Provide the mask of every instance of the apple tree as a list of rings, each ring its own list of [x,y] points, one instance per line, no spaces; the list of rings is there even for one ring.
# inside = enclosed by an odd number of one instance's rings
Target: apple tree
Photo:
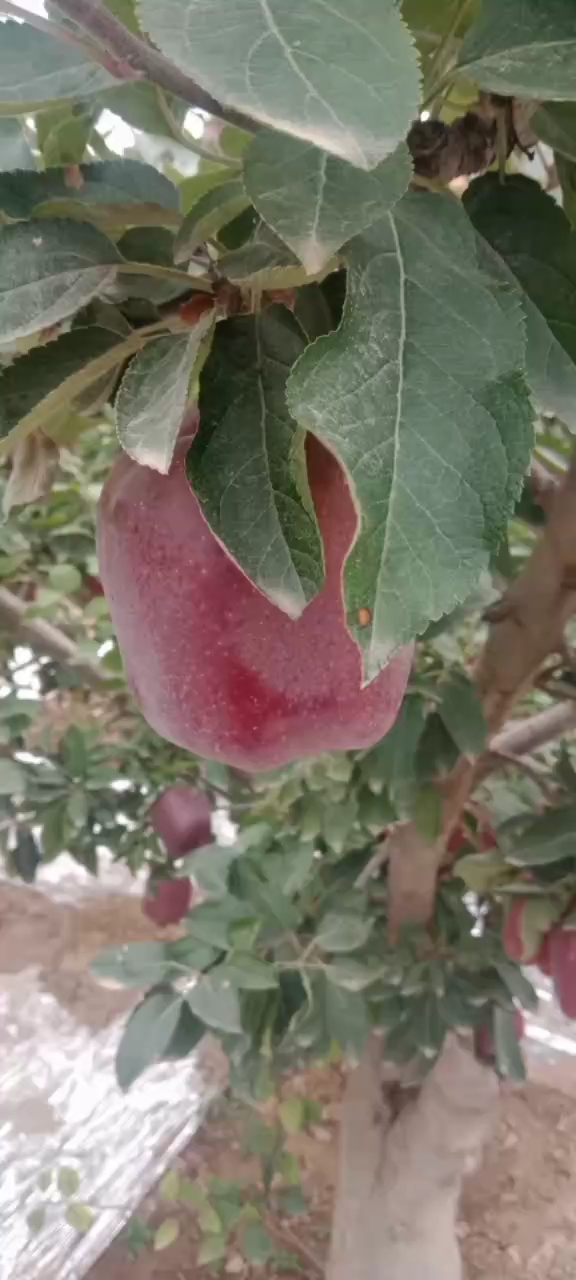
[[[551,978],[564,1013],[576,1017],[576,773],[569,736],[576,724],[572,614],[576,611],[576,485],[571,436],[576,426],[576,12],[566,0],[209,0],[50,0],[45,17],[0,0],[0,444],[4,461],[0,612],[3,695],[0,701],[0,836],[8,872],[32,881],[39,865],[65,849],[96,873],[100,848],[149,875],[144,908],[160,927],[181,921],[180,938],[103,954],[97,965],[141,992],[118,1049],[118,1080],[127,1089],[155,1059],[190,1054],[208,1029],[223,1041],[233,1086],[260,1097],[294,1064],[338,1054],[347,1063],[339,1179],[327,1276],[335,1280],[456,1280],[462,1274],[454,1222],[462,1178],[480,1154],[502,1077],[523,1078],[521,1011],[537,999],[521,965],[535,961]],[[112,150],[114,118],[133,130],[122,157]]]

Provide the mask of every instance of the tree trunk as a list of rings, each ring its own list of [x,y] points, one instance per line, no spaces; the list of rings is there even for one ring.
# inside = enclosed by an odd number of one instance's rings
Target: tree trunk
[[[498,1082],[494,1072],[478,1063],[454,1035],[448,1036],[442,1054],[414,1101],[407,1102],[394,1118],[394,1092],[382,1078],[382,1042],[373,1034],[361,1062],[349,1078],[343,1106],[338,1187],[327,1280],[462,1280],[461,1261],[455,1229],[457,1211],[463,1177],[476,1166],[493,1116],[498,1095]]]

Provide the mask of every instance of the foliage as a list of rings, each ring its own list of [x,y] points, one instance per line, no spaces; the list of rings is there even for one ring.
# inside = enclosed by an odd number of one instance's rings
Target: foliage
[[[535,996],[501,935],[514,898],[539,905],[522,913],[541,941],[574,926],[576,774],[569,747],[538,741],[528,759],[489,749],[518,697],[525,717],[575,695],[570,626],[574,565],[550,557],[539,580],[558,572],[558,627],[494,712],[490,680],[471,678],[484,641],[484,610],[511,587],[518,616],[552,490],[566,482],[575,422],[576,28],[572,0],[363,0],[245,7],[238,0],[143,0],[107,41],[91,26],[98,4],[61,3],[77,30],[52,17],[39,27],[9,21],[0,28],[0,437],[11,466],[0,531],[3,696],[0,701],[0,840],[9,873],[32,881],[39,866],[66,849],[94,873],[104,848],[135,871],[193,878],[203,900],[194,902],[177,940],[137,943],[106,953],[94,969],[141,992],[118,1051],[118,1078],[125,1089],[158,1057],[184,1057],[209,1029],[223,1041],[236,1085],[264,1095],[278,1072],[301,1060],[342,1054],[359,1059],[369,1028],[385,1033],[386,1057],[409,1066],[411,1082],[421,1079],[452,1027],[471,1035],[488,1027],[501,1074],[522,1075],[513,1012]],[[357,537],[346,562],[341,601],[369,683],[402,643],[419,638],[411,684],[398,721],[386,739],[370,749],[299,761],[279,772],[249,778],[222,764],[195,759],[157,738],[141,721],[126,685],[94,554],[95,502],[119,445],[139,464],[168,471],[184,414],[200,405],[199,427],[187,457],[187,477],[218,540],[276,607],[295,619],[317,593],[325,577],[303,452],[306,430],[326,442],[344,468],[358,515]],[[189,781],[204,789],[235,832],[174,862],[147,814],[167,786]],[[393,834],[401,828],[436,859],[432,908],[414,917],[397,898]],[[537,96],[536,134],[558,152],[549,191],[520,170],[519,99]],[[136,129],[132,159],[113,157],[104,137],[106,107]],[[186,110],[213,106],[199,142]],[[227,1230],[206,1232],[205,1262],[215,1260]],[[253,1220],[252,1255],[265,1259],[261,1224]],[[454,778],[469,777],[452,812]],[[170,1221],[155,1248],[173,1239]]]

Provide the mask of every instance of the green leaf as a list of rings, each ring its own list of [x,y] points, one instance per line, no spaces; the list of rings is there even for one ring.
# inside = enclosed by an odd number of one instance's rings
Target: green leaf
[[[27,1215],[26,1222],[31,1233],[38,1234],[44,1226],[46,1218],[46,1210],[44,1206],[38,1206]]]
[[[252,202],[263,218],[294,252],[311,275],[321,271],[344,243],[373,223],[397,202],[408,187],[412,174],[412,165],[407,147],[403,142],[391,156],[369,172],[360,172],[354,166],[287,135],[261,130],[256,135],[245,157],[244,168],[246,189]]]
[[[231,864],[236,860],[238,852],[235,848],[221,847],[214,845],[208,845],[186,856],[182,863],[182,874],[193,877],[204,895],[210,898],[220,898],[228,892],[228,881]]]
[[[66,594],[72,594],[80,589],[83,579],[78,569],[74,565],[60,563],[53,566],[49,569],[48,578],[49,583],[52,588],[57,591]]]
[[[386,157],[404,136],[419,108],[419,76],[415,49],[394,0],[355,0],[353,14],[345,0],[336,0],[328,9],[322,0],[306,0],[306,4],[285,0],[247,7],[241,0],[214,0],[207,6],[203,0],[140,0],[141,22],[159,48],[214,96],[266,124],[306,140],[367,170]]]
[[[278,1112],[279,1118],[283,1128],[287,1134],[293,1134],[299,1132],[305,1125],[306,1120],[304,1099],[301,1097],[293,1096],[286,1099],[280,1104]]]
[[[298,324],[286,308],[275,304],[252,316],[236,317],[218,325],[212,350],[202,373],[200,400],[200,427],[187,456],[187,473],[206,518],[218,538],[259,589],[292,618],[297,618],[322,584],[322,551],[307,479],[303,432],[295,424],[284,405],[287,375],[305,344]]]
[[[435,841],[439,837],[442,827],[442,797],[438,787],[432,783],[428,785],[420,786],[415,794],[412,811],[415,823],[421,835],[431,842]]]
[[[195,1050],[206,1033],[206,1026],[192,1012],[186,1003],[182,1003],[179,1020],[172,1037],[162,1055],[163,1060],[177,1060],[187,1057]]]
[[[324,970],[325,976],[328,981],[351,992],[360,992],[373,984],[383,976],[383,966],[379,964],[375,966],[361,963],[351,959],[326,966]]]
[[[191,378],[195,360],[202,342],[213,323],[213,313],[209,312],[201,317],[189,333],[167,335],[150,342],[130,363],[122,380],[115,402],[115,417],[118,436],[125,451],[141,465],[146,465],[163,474],[168,473],[189,399]]]
[[[180,1226],[178,1220],[174,1218],[167,1219],[159,1226],[154,1235],[153,1248],[155,1252],[159,1252],[171,1246],[178,1238],[180,1231]]]
[[[214,166],[210,164],[205,171],[201,170],[192,176],[183,179],[179,186],[181,208],[184,215],[189,214],[203,196],[214,188],[229,181],[231,173],[229,165]]]
[[[220,1261],[225,1257],[226,1251],[226,1240],[224,1236],[219,1234],[209,1235],[203,1237],[198,1248],[197,1261],[199,1266],[206,1266]]]
[[[242,1239],[243,1253],[249,1262],[258,1266],[262,1266],[272,1258],[275,1250],[273,1242],[261,1223],[255,1222],[247,1225],[244,1229]]]
[[[230,947],[230,935],[233,927],[247,924],[252,925],[255,915],[254,911],[248,903],[243,904],[232,896],[228,896],[216,902],[201,903],[189,914],[187,921],[187,932],[195,939],[210,946],[225,949]]]
[[[164,1055],[178,1024],[182,1002],[181,996],[172,991],[156,991],[146,996],[132,1013],[124,1029],[117,1052],[116,1061],[116,1072],[119,1085],[124,1090],[128,1089],[145,1069]]]
[[[79,97],[86,98],[114,85],[115,79],[99,65],[84,56],[82,52],[66,41],[54,38],[25,24],[9,21],[2,23],[2,39],[0,43],[0,115],[15,115],[30,114],[40,107],[45,107],[47,102]]]
[[[176,237],[174,249],[174,259],[176,263],[183,263],[189,260],[196,249],[207,240],[213,239],[218,232],[249,206],[250,201],[242,184],[237,178],[216,185],[205,193],[194,205],[184,220]]]
[[[26,788],[26,783],[27,777],[25,769],[18,762],[7,757],[0,757],[0,796],[11,796],[23,794]]]
[[[352,992],[326,982],[325,987],[325,1004],[324,1013],[328,1037],[337,1043],[345,1054],[352,1053],[357,1061],[362,1054],[369,1028],[365,999],[362,993]]]
[[[442,697],[439,709],[439,713],[446,727],[462,753],[466,755],[476,755],[482,752],[486,743],[487,728],[480,701],[473,682],[461,671],[452,671],[447,681],[440,686]]]
[[[576,106],[571,102],[543,102],[530,117],[530,127],[538,137],[555,151],[560,153],[570,159],[576,161]]]
[[[152,986],[167,980],[172,976],[173,969],[164,944],[159,942],[135,942],[109,947],[100,952],[92,962],[91,971],[96,978],[111,979],[127,987],[144,988]]]
[[[180,1195],[181,1179],[178,1173],[172,1169],[167,1172],[162,1179],[159,1189],[160,1197],[164,1200],[171,1201],[179,1199]]]
[[[79,165],[72,187],[67,180],[66,170],[60,167],[47,168],[40,172],[19,172],[0,175],[0,208],[12,218],[27,218],[40,206],[49,206],[53,216],[59,216],[58,203],[86,206],[86,218],[97,212],[113,211],[117,204],[126,210],[126,220],[131,223],[140,218],[139,209],[130,206],[144,206],[148,222],[153,216],[161,223],[163,211],[170,210],[176,213],[179,207],[178,188],[150,165],[134,160],[112,160]]]
[[[373,919],[363,917],[352,912],[339,912],[331,911],[324,916],[319,925],[315,939],[317,946],[328,952],[352,952],[365,944],[370,934],[374,923]]]
[[[16,843],[10,852],[10,861],[13,868],[25,883],[33,883],[35,879],[37,870],[42,861],[41,853],[35,837],[31,829],[27,827],[19,827],[17,831]]]
[[[70,1197],[76,1194],[80,1186],[80,1178],[77,1170],[71,1167],[61,1166],[57,1172],[57,1187],[63,1196]]]
[[[19,118],[0,118],[0,172],[18,169],[23,171],[35,168],[34,156],[24,130],[24,121]]]
[[[305,270],[296,256],[265,222],[257,226],[251,239],[240,248],[224,254],[219,258],[219,270],[225,278],[236,284],[248,286],[255,290],[290,288],[304,285],[308,278]]]
[[[275,989],[278,985],[278,977],[274,966],[253,956],[239,952],[234,952],[226,962],[219,966],[217,972],[220,980],[228,981],[233,987],[246,990],[268,990]]]
[[[530,455],[533,411],[523,379],[524,335],[521,309],[502,274],[489,276],[481,247],[460,204],[450,196],[418,192],[407,194],[391,213],[348,247],[349,279],[344,318],[338,331],[318,340],[301,356],[288,381],[288,404],[295,419],[321,438],[338,455],[348,474],[361,520],[360,532],[344,567],[348,626],[363,652],[365,680],[371,680],[400,646],[467,596],[488,563],[489,548],[500,542]],[[372,622],[361,625],[367,610]]]
[[[38,1178],[38,1187],[43,1192],[47,1192],[51,1185],[52,1185],[53,1173],[52,1169],[45,1169],[40,1174]]]
[[[576,13],[572,0],[546,0],[544,7],[540,0],[483,0],[479,18],[467,34],[460,52],[459,69],[485,89],[504,95],[525,96],[532,99],[547,98],[554,100],[576,98]]]
[[[516,1028],[516,1011],[495,1006],[493,1010],[493,1026],[497,1071],[504,1077],[520,1082],[526,1080],[526,1070]]]
[[[194,987],[187,993],[186,998],[191,1010],[205,1025],[217,1030],[234,1034],[242,1031],[240,1004],[237,993],[229,983],[220,979],[217,971],[200,977]]]
[[[83,160],[98,112],[95,103],[81,105],[75,102],[55,106],[48,110],[43,111],[36,116],[36,140],[44,167],[76,165]]]
[[[80,1233],[85,1234],[89,1231],[93,1224],[95,1215],[92,1209],[87,1205],[79,1203],[72,1203],[67,1207],[64,1217],[69,1226]]]
[[[46,328],[71,315],[114,280],[119,256],[113,243],[88,223],[79,223],[64,219],[40,220],[6,226],[0,228],[0,341],[7,341]]]
[[[563,210],[537,183],[521,175],[509,176],[501,183],[497,174],[489,174],[472,182],[464,198],[464,205],[475,227],[505,263],[520,291],[527,319],[527,377],[540,408],[555,413],[572,428],[576,428],[576,237]]]
[[[300,1187],[286,1187],[277,1194],[276,1198],[280,1213],[292,1216],[300,1216],[309,1213],[309,1206],[305,1196]]]
[[[416,752],[425,725],[425,704],[420,696],[408,694],[404,700],[395,723],[383,740],[365,756],[361,766],[363,776],[372,790],[379,794],[387,787],[395,804],[409,791],[416,778]]]
[[[471,892],[481,895],[489,894],[507,878],[508,868],[505,860],[499,849],[492,849],[479,853],[468,854],[458,859],[454,869],[456,874],[463,880],[466,886]]]
[[[133,128],[161,137],[175,138],[174,121],[178,130],[182,125],[189,107],[182,100],[166,93],[156,85],[142,81],[120,82],[116,79],[112,82],[115,86],[99,96],[99,103],[121,118]],[[178,135],[177,141],[182,141]]]
[[[538,996],[534,988],[524,974],[519,966],[507,960],[503,960],[496,963],[496,969],[514,999],[518,1001],[523,1007],[532,1012],[536,1011],[538,1007]]]
[[[506,862],[514,866],[528,867],[548,865],[568,857],[576,859],[576,805],[571,805],[564,808],[548,810],[523,829],[516,842],[511,848],[505,850]]]

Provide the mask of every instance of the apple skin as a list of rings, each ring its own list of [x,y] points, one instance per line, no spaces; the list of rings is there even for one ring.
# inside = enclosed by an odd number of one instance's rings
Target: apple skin
[[[142,904],[142,910],[147,917],[160,927],[165,927],[179,922],[187,913],[191,904],[193,893],[191,881],[187,878],[171,879],[150,878]]]
[[[522,921],[522,915],[529,900],[525,897],[517,897],[512,899],[507,910],[502,932],[502,941],[504,950],[509,958],[517,963],[526,964],[534,962],[539,954],[542,939],[537,937],[531,946],[523,936]]]
[[[552,960],[551,945],[554,928],[544,935],[538,952],[534,959],[534,962],[544,975],[550,977],[552,974]]]
[[[185,458],[191,435],[181,438],[169,476],[163,476],[121,454],[109,476],[100,501],[98,537],[100,573],[130,683],[147,721],[161,736],[198,755],[218,759],[246,771],[271,769],[307,755],[333,750],[367,748],[381,739],[394,723],[408,680],[414,646],[403,648],[367,687],[361,688],[361,652],[346,628],[342,592],[342,568],[356,532],[356,513],[344,474],[335,458],[312,436],[307,441],[309,480],[325,548],[326,582],[296,622],[287,617],[250,582],[211,532],[185,476]]]
[[[567,1018],[576,1019],[576,930],[567,929],[557,926],[551,931],[550,942],[550,956],[551,972],[555,994],[561,1009]]]
[[[207,795],[185,784],[180,784],[165,789],[151,806],[148,815],[152,827],[164,842],[169,857],[178,858],[198,848],[212,843],[211,817],[212,807]]]

